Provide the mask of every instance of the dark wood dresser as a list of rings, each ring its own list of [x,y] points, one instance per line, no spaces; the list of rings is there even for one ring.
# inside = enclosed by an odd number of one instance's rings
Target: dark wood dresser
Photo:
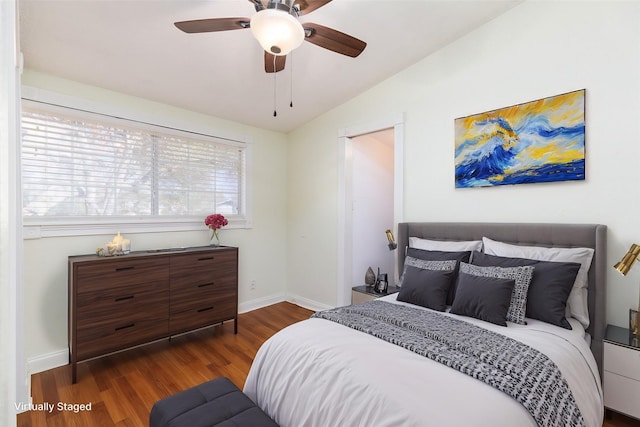
[[[193,247],[195,248],[142,251],[114,257],[100,257],[92,255],[72,256],[68,260],[69,331],[68,335],[73,384],[77,379],[77,363],[92,358],[229,320],[234,320],[234,332],[237,333],[238,306],[238,249],[233,247]]]

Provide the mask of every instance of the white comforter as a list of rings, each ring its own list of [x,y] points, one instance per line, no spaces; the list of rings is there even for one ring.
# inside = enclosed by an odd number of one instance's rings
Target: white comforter
[[[330,321],[314,318],[292,325],[273,336],[258,351],[245,384],[244,392],[282,427],[423,426],[535,426],[535,422],[525,408],[505,394],[460,372],[395,345]],[[509,323],[507,328],[469,318],[451,315],[521,341],[543,352],[557,364],[570,386],[587,426],[602,426],[604,408],[601,385],[595,361],[584,339],[584,331],[578,321],[571,319],[572,331],[529,319],[526,326]],[[382,299],[401,304],[393,295]]]

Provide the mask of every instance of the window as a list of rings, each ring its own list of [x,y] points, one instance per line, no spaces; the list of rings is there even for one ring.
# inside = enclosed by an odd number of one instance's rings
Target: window
[[[215,212],[224,214],[230,221],[246,219],[245,175],[247,147],[245,143],[182,131],[60,107],[53,107],[35,102],[24,102],[22,116],[22,170],[23,214],[26,222],[37,219],[40,224],[63,219],[74,221],[96,218],[114,223],[127,222],[127,218],[184,221],[185,217],[197,217],[199,222],[207,215]]]

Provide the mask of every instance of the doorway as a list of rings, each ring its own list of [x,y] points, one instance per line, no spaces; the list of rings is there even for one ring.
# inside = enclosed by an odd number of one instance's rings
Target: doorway
[[[339,213],[337,306],[347,305],[351,303],[351,287],[364,284],[365,271],[370,267],[377,273],[377,268],[382,273],[388,273],[390,284],[395,284],[398,275],[396,264],[397,255],[395,251],[389,251],[385,230],[391,229],[395,236],[398,221],[402,220],[403,134],[403,121],[396,119],[385,125],[379,123],[357,128],[344,130],[340,139]]]
[[[393,229],[394,221],[393,203],[394,193],[393,179],[394,175],[394,145],[393,128],[383,130],[358,136],[351,139],[352,147],[352,277],[351,282],[352,286],[364,284],[365,273],[370,266],[374,272],[388,273],[389,277],[393,277],[394,267],[394,258],[387,246],[386,229]]]

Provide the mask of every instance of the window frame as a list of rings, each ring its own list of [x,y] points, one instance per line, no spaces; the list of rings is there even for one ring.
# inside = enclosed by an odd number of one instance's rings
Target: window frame
[[[199,135],[203,137],[227,140],[229,144],[243,147],[245,156],[244,192],[243,190],[244,215],[230,216],[227,228],[252,228],[251,212],[252,140],[246,136],[226,134],[207,125],[198,124],[190,121],[172,119],[156,114],[150,114],[127,108],[90,101],[26,86],[22,86],[22,103],[37,103],[38,108],[52,111],[72,109],[76,111],[79,118],[97,116],[102,120],[118,124],[124,120],[140,129],[155,130],[164,133],[193,137]],[[46,237],[78,236],[112,234],[114,230],[124,233],[168,232],[179,231],[200,231],[205,229],[204,216],[185,215],[181,216],[146,216],[142,217],[128,216],[35,217],[23,216],[23,239],[36,239]]]

